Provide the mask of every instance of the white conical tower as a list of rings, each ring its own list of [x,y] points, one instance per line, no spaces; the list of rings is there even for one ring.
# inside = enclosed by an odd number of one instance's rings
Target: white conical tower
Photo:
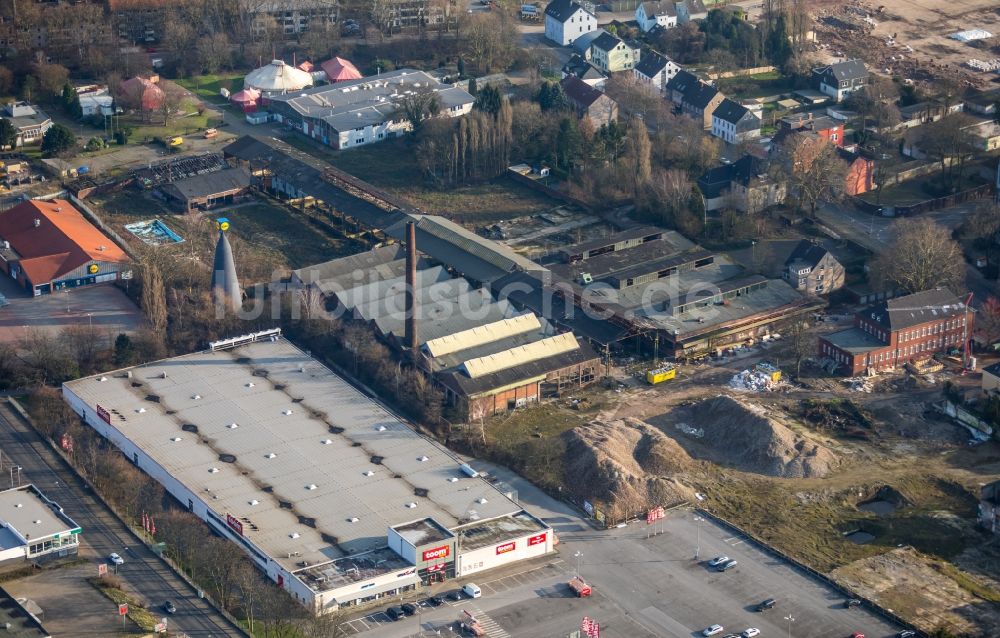
[[[211,285],[213,300],[217,306],[224,307],[229,310],[238,311],[242,308],[242,294],[238,280],[231,247],[226,236],[226,232],[230,226],[227,218],[218,218],[216,225],[219,230],[219,238],[216,246]]]

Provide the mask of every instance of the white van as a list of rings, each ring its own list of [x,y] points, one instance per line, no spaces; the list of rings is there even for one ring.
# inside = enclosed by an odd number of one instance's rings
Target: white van
[[[482,596],[482,592],[479,586],[472,583],[469,583],[463,586],[462,590],[465,595],[471,598],[478,598]]]

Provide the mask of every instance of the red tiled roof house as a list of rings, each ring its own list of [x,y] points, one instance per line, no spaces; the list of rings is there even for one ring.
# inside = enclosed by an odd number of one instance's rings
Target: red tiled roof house
[[[36,296],[65,289],[132,278],[131,260],[118,245],[88,221],[68,201],[56,199],[47,201],[39,200],[26,201],[0,214],[0,268]]]

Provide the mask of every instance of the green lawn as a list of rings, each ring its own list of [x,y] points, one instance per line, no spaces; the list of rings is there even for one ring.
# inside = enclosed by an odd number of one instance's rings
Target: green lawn
[[[208,128],[217,126],[221,120],[216,117],[209,117],[208,113],[200,115],[192,111],[189,115],[171,118],[167,126],[155,122],[151,123],[144,123],[139,117],[127,118],[122,122],[123,126],[127,125],[133,127],[133,132],[129,143],[143,143],[154,138],[164,138],[179,135],[186,135],[198,132]]]
[[[227,101],[220,94],[220,89],[225,88],[234,93],[243,89],[244,73],[231,72],[219,74],[210,74],[189,78],[173,80],[178,84],[203,99],[212,102],[220,103]]]

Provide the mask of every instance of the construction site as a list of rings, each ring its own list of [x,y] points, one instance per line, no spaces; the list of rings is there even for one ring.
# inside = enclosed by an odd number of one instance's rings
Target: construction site
[[[983,89],[995,88],[992,60],[998,57],[997,49],[1000,32],[1000,15],[996,11],[996,3],[989,0],[923,0],[916,2],[901,0],[887,0],[878,2],[831,2],[813,3],[817,52],[823,62],[832,62],[861,57],[873,71],[916,83],[930,84],[943,79],[967,87]]]

